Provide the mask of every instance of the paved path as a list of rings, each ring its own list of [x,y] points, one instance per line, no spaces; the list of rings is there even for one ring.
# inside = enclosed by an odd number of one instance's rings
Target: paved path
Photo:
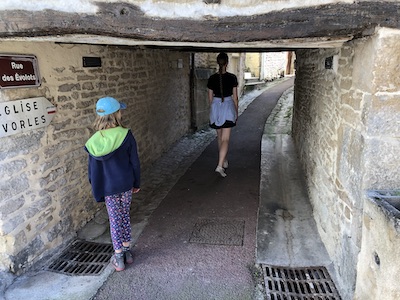
[[[210,144],[165,196],[153,213],[137,241],[134,249],[135,263],[123,272],[113,273],[98,292],[94,299],[236,299],[244,300],[256,298],[253,277],[255,263],[257,215],[259,202],[260,182],[261,140],[267,118],[283,92],[293,84],[293,80],[288,80],[266,91],[250,104],[238,120],[238,125],[233,129],[230,144],[228,176],[223,179],[214,172],[217,160],[217,145],[215,140]],[[233,226],[239,228],[244,223],[243,244],[238,246],[189,242],[201,222],[205,222],[216,230],[223,229],[230,234]],[[207,230],[207,225],[199,230]],[[225,234],[220,232],[217,238]]]
[[[217,159],[217,148],[214,130],[201,131],[183,137],[149,169],[143,170],[142,191],[135,196],[131,212],[132,229],[136,258],[135,263],[124,272],[114,273],[110,265],[99,276],[69,276],[48,271],[44,268],[34,269],[16,279],[0,298],[8,300],[30,299],[51,300],[126,299],[150,300],[155,299],[263,299],[254,286],[254,279],[259,279],[259,270],[254,267],[256,262],[261,264],[275,262],[292,265],[308,255],[303,250],[313,249],[318,252],[325,253],[315,233],[311,210],[299,209],[301,222],[306,214],[310,227],[304,229],[301,235],[293,235],[298,216],[295,206],[300,201],[308,205],[304,193],[292,193],[293,189],[281,182],[274,184],[271,178],[293,178],[281,173],[289,171],[287,167],[275,168],[273,162],[279,162],[278,166],[289,166],[284,162],[295,162],[295,154],[287,136],[273,134],[287,130],[286,111],[279,105],[287,100],[275,104],[282,93],[293,84],[293,78],[270,82],[264,93],[253,91],[242,97],[240,101],[238,126],[233,130],[230,153],[230,165],[227,179],[219,178],[214,171]],[[227,230],[244,223],[243,246],[212,245],[192,243],[188,240],[201,220],[213,220],[218,228]],[[78,233],[78,238],[96,242],[110,243],[107,214],[105,208]],[[285,205],[280,211],[271,209],[280,205],[281,194],[284,187],[289,193],[284,194]],[[285,184],[293,184],[299,188],[297,180],[290,180]],[[290,212],[293,218],[279,218],[286,215],[285,211]],[[257,221],[257,213],[259,202],[261,218]],[[314,240],[306,239],[310,229]],[[299,242],[310,247],[298,247]],[[256,230],[258,243],[256,256]],[[223,222],[234,222],[232,226]],[[294,96],[291,91],[284,93]],[[274,107],[265,127],[267,118]],[[294,252],[297,260],[292,260]],[[262,166],[260,179],[260,160]],[[292,168],[298,165],[290,163]],[[276,226],[270,227],[275,222]]]

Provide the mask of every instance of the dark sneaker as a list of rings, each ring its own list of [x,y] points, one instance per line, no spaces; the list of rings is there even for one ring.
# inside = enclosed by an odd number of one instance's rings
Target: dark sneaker
[[[123,252],[124,254],[124,259],[125,263],[130,264],[132,264],[134,260],[133,257],[133,256],[130,250],[125,251]]]
[[[125,269],[124,258],[124,254],[122,253],[116,253],[112,256],[111,261],[112,264],[116,270],[117,271],[123,271]]]

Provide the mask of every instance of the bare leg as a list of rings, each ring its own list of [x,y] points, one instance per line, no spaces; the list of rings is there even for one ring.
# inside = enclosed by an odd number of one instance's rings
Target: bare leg
[[[222,129],[217,129],[218,141],[219,150],[219,154],[218,167],[222,167],[224,162],[226,159],[228,151],[229,145],[230,136],[231,132],[231,128],[220,128]]]
[[[218,154],[219,152],[221,147],[222,137],[222,129],[216,129],[217,134],[218,148]]]

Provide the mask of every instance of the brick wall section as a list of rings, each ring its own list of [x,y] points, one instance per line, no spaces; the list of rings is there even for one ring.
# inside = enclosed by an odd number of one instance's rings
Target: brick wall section
[[[357,264],[369,263],[357,261],[362,239],[362,220],[364,195],[367,189],[392,189],[400,186],[400,175],[398,174],[399,156],[395,154],[400,145],[399,132],[400,110],[398,72],[397,68],[399,59],[399,38],[393,35],[386,35],[386,40],[382,34],[370,38],[351,42],[338,49],[296,50],[296,71],[293,134],[300,158],[306,173],[309,193],[319,231],[337,271],[337,276],[342,295],[346,299],[352,299],[357,278],[364,275],[356,273]],[[332,69],[325,69],[325,58],[331,58],[333,63]]]
[[[88,221],[101,206],[93,201],[87,177],[87,156],[82,147],[93,132],[91,125],[95,118],[94,109],[95,103],[99,97],[110,95],[127,103],[129,107],[123,113],[123,118],[127,127],[131,128],[138,142],[140,156],[143,168],[147,168],[180,137],[188,132],[190,124],[189,81],[189,55],[185,53],[156,50],[138,50],[130,47],[71,45],[58,45],[50,43],[9,43],[0,44],[0,53],[33,54],[37,56],[43,84],[38,88],[0,90],[0,101],[3,102],[32,97],[43,96],[57,106],[57,113],[48,127],[3,138],[0,144],[0,175],[2,179],[0,183],[0,269],[18,273],[33,263],[74,238],[76,231]],[[97,56],[102,58],[102,68],[82,68],[82,56]],[[177,59],[183,59],[183,68],[177,69]]]

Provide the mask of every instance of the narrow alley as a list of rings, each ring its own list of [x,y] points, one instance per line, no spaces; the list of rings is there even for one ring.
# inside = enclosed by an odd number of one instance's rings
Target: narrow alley
[[[266,120],[282,93],[293,84],[293,80],[288,80],[258,97],[239,118],[238,125],[233,130],[228,158],[229,160],[228,176],[224,179],[216,175],[214,171],[217,155],[216,139],[210,144],[168,194],[152,215],[149,223],[138,240],[134,249],[135,263],[123,272],[114,273],[98,293],[94,300],[120,298],[139,299],[253,299],[254,286],[251,274],[255,263],[257,213],[259,201],[260,177],[261,138]],[[196,230],[196,224],[200,224],[199,233],[204,235],[195,239],[192,232]],[[211,232],[204,234],[204,222],[208,222]],[[229,233],[238,239],[237,243],[224,239],[232,238]],[[218,231],[218,227],[226,229]]]
[[[259,270],[255,269],[257,218],[259,200],[260,178],[261,139],[266,121],[282,93],[294,84],[292,80],[287,81],[265,92],[255,100],[239,118],[238,125],[232,133],[232,137],[229,158],[228,178],[223,179],[213,173],[215,163],[217,146],[215,140],[210,144],[168,194],[152,215],[148,224],[139,238],[134,249],[135,255],[135,263],[123,272],[114,273],[99,291],[94,299],[217,299],[255,299],[263,296],[255,288]],[[302,255],[301,247],[296,249],[299,261]],[[325,253],[322,248],[315,251]],[[280,253],[276,253],[271,256],[276,257]],[[311,231],[306,229],[304,233]]]

